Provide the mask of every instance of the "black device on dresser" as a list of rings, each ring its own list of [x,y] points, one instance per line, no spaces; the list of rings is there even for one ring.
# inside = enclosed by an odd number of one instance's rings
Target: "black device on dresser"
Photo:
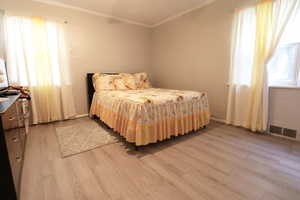
[[[25,125],[24,120],[25,115],[23,102],[21,98],[20,99],[21,94],[19,94],[6,96],[7,100],[0,102],[0,164],[0,199],[7,200],[15,200],[19,199],[21,177],[24,157],[26,138],[26,132],[24,126]]]

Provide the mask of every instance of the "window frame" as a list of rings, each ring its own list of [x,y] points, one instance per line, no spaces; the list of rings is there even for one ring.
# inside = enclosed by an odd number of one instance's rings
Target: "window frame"
[[[283,87],[294,88],[292,87],[300,88],[300,40],[299,42],[285,43],[280,45],[280,46],[276,51],[280,48],[282,48],[285,46],[293,45],[297,45],[297,54],[295,58],[295,66],[294,79],[292,80],[281,80],[270,82],[268,83],[269,87]],[[270,76],[270,72],[268,72],[269,77]],[[275,56],[276,52],[275,52],[273,56]],[[267,67],[268,69],[269,71],[269,67]],[[268,64],[269,66],[269,63]]]

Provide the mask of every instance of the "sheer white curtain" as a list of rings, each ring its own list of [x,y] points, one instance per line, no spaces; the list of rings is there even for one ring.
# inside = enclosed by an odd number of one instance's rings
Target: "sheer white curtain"
[[[294,19],[289,22],[279,43],[279,47],[276,51],[268,64],[269,80],[269,85],[276,86],[300,86],[300,29],[297,27],[300,27],[300,10]]]
[[[246,111],[249,109],[250,103],[250,90],[252,69],[254,61],[255,46],[256,24],[256,11],[255,7],[252,7],[237,11],[236,11],[234,19],[233,28],[232,40],[231,63],[231,69],[229,81],[229,94],[228,101],[226,122],[233,125],[247,127],[247,122],[249,117]]]
[[[64,32],[64,28],[62,24],[50,21],[47,21],[42,18],[37,17],[33,18],[29,18],[13,16],[4,16],[4,22],[5,28],[6,54],[8,74],[10,80],[10,84],[26,86],[31,90],[33,118],[33,123],[41,123],[65,119],[71,118],[76,115],[72,90],[72,85],[70,75],[68,51]]]
[[[267,65],[274,54],[290,21],[292,21],[300,10],[300,0],[260,0],[255,7],[243,10],[237,13],[235,18],[234,29],[233,47],[230,83],[227,116],[227,123],[251,129],[253,131],[264,131],[267,129],[268,113],[268,80]]]

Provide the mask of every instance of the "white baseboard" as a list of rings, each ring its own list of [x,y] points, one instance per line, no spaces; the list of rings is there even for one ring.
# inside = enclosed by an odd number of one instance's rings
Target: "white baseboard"
[[[211,120],[222,123],[224,123],[225,125],[226,121],[225,119],[221,119],[213,117],[211,117]]]
[[[88,114],[79,114],[81,115],[77,115],[75,116],[76,120],[78,118],[88,117],[90,115]]]

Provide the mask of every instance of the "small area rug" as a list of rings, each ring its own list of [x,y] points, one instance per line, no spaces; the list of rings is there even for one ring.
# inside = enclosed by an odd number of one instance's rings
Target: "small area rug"
[[[94,149],[105,145],[112,144],[118,142],[117,137],[113,136],[113,134],[103,128],[96,122],[92,120],[87,121],[63,127],[56,128],[56,132],[60,148],[61,154],[63,158],[74,155]]]

